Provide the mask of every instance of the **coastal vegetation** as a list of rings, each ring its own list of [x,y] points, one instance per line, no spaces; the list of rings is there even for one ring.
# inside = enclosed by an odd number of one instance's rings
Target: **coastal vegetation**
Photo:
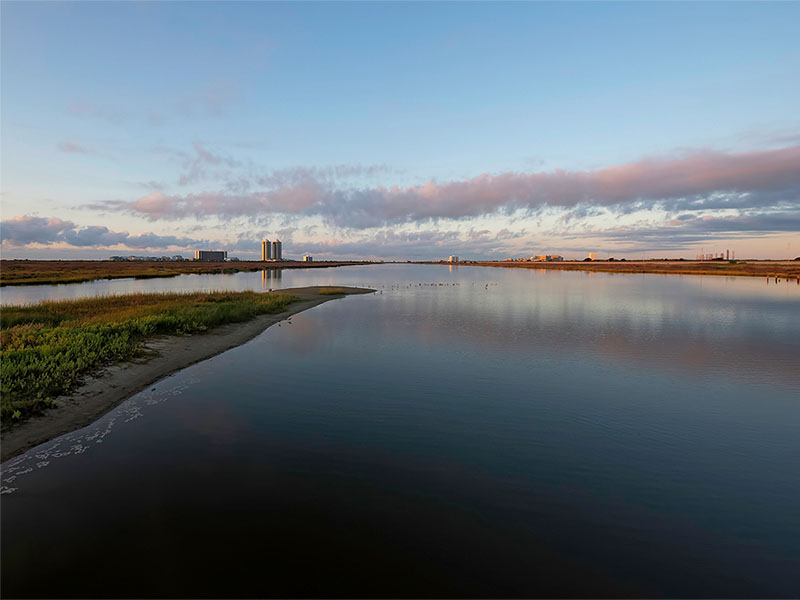
[[[327,288],[323,287],[317,292],[321,295],[342,295],[346,292],[341,288]]]
[[[244,261],[213,262],[195,261],[155,261],[29,260],[1,260],[0,265],[0,286],[13,285],[27,285],[77,283],[101,279],[135,278],[139,279],[169,277],[173,277],[183,274],[218,274],[245,271],[253,272],[267,268],[324,268],[350,265],[367,264],[362,261],[310,262],[282,261],[278,262]]]
[[[464,261],[462,265],[553,270],[603,272],[608,273],[635,273],[695,275],[749,276],[754,277],[777,277],[783,279],[800,279],[800,264],[794,261],[777,261],[765,260],[761,261],[743,260],[730,261],[646,260],[637,261],[629,260],[587,260],[583,261],[547,262],[519,261]],[[439,261],[443,264],[450,264],[445,261]],[[441,264],[439,263],[423,263],[427,264]]]
[[[28,306],[5,305],[0,312],[0,374],[1,384],[0,415],[5,423],[35,414],[53,405],[54,398],[73,389],[85,375],[99,367],[136,356],[142,352],[144,343],[153,336],[200,333],[225,323],[242,322],[261,314],[282,312],[297,298],[289,295],[263,294],[248,291],[238,292],[129,294],[62,301],[50,301]]]

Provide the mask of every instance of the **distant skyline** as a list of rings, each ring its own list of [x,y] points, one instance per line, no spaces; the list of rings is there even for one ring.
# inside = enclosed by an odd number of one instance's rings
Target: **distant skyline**
[[[566,257],[686,257],[734,249],[738,259],[800,257],[800,3],[543,3],[371,3],[187,2],[65,3],[2,2],[0,176],[2,180],[2,257],[7,258],[104,258],[119,254],[192,255],[195,249],[219,249],[244,259],[259,259],[261,239],[281,238],[286,257],[402,259],[479,258],[560,254]]]

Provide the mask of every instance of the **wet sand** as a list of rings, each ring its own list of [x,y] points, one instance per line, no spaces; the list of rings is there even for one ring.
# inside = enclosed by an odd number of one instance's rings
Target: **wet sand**
[[[271,293],[300,297],[282,313],[261,315],[247,322],[226,324],[203,334],[180,336],[167,336],[153,339],[145,345],[143,357],[109,366],[86,378],[83,384],[72,393],[56,398],[57,406],[40,416],[33,417],[2,431],[1,458],[3,462],[37,445],[90,424],[126,399],[166,376],[244,343],[255,337],[272,325],[327,301],[343,297],[339,295],[321,295],[317,292],[324,287],[307,287],[277,290]],[[346,294],[373,293],[371,289],[336,286],[323,286],[342,290]]]

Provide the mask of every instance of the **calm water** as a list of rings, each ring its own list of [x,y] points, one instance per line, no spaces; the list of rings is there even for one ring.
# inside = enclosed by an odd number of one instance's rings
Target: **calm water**
[[[382,293],[333,301],[299,315],[242,346],[162,380],[89,427],[43,445],[2,466],[2,567],[4,596],[566,596],[799,597],[800,588],[800,289],[748,279],[546,272],[494,269],[387,265],[283,274],[282,284],[343,283],[375,285]],[[239,289],[259,289],[260,273],[217,277]]]
[[[243,272],[231,274],[192,274],[168,278],[99,280],[75,284],[28,286],[5,286],[0,289],[0,295],[3,304],[27,304],[56,299],[71,299],[101,295],[141,292],[182,292],[219,290],[230,291],[261,291],[313,285],[359,285],[363,287],[368,282],[381,284],[388,281],[381,274],[380,268],[369,264],[345,267],[298,269],[266,269],[256,272]]]

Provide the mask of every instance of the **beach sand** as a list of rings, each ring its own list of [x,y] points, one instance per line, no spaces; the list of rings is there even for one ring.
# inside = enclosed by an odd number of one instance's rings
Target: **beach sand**
[[[2,431],[1,458],[3,462],[35,446],[54,438],[89,425],[123,401],[157,381],[170,374],[244,343],[255,337],[272,325],[324,302],[343,297],[339,295],[319,295],[320,287],[306,287],[276,290],[271,293],[297,296],[301,298],[281,313],[261,315],[247,322],[226,324],[199,335],[167,336],[150,340],[144,347],[144,357],[106,367],[86,379],[73,393],[56,398],[56,407]],[[371,289],[334,286],[347,294],[373,293]]]

